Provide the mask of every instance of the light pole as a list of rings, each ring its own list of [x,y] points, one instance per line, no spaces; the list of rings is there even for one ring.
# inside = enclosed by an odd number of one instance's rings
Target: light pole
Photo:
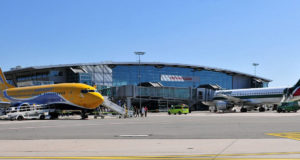
[[[140,56],[145,54],[145,52],[134,52],[135,54],[139,56],[139,73],[138,74],[139,84],[141,83],[141,79],[140,68],[140,63],[141,65],[140,61],[141,63],[140,58]],[[141,106],[141,86],[139,86],[139,105],[140,111],[142,107]]]
[[[105,75],[104,74],[104,69],[105,65],[103,63],[102,65],[102,78],[103,82],[102,85],[102,89],[104,89],[104,81],[105,83],[104,79]]]
[[[251,64],[254,66],[254,74],[256,77],[256,67],[260,64],[256,63]],[[257,82],[255,82],[255,89],[257,85],[256,86]]]
[[[260,64],[256,63],[251,64],[254,66],[254,74],[256,77],[256,67]]]
[[[95,71],[96,65],[93,65],[93,87],[97,85],[96,84]],[[97,88],[96,87],[96,89],[97,89]]]

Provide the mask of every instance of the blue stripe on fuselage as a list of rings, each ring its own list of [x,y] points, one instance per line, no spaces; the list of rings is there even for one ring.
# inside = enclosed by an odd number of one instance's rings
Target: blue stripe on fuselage
[[[5,83],[4,82],[2,78],[0,74],[0,79],[1,83]]]
[[[13,102],[18,102],[34,104],[44,104],[53,103],[58,102],[56,103],[66,102],[66,101],[63,97],[56,93],[51,92],[45,93],[42,94],[31,98],[23,99],[18,99],[8,96],[6,91],[3,92],[5,98]]]

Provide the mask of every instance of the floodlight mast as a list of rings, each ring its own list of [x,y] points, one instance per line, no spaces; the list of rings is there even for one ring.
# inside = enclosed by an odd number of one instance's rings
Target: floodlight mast
[[[256,67],[260,64],[256,63],[251,64],[254,66],[254,74],[256,77]]]
[[[139,85],[141,82],[141,72],[140,74],[141,70],[140,72],[141,68],[140,70],[141,63],[140,56],[145,54],[145,52],[134,52],[135,54],[139,56],[139,70],[138,75]],[[137,86],[139,87],[139,106],[140,112],[142,107],[141,104],[141,86]]]

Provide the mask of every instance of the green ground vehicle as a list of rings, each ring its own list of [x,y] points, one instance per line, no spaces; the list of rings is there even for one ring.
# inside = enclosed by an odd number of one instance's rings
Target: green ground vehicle
[[[283,102],[277,109],[277,111],[278,113],[283,112],[298,112],[296,111],[300,109],[298,101],[293,101],[295,102]]]
[[[179,115],[184,114],[188,114],[189,112],[189,107],[185,104],[178,104],[180,105],[176,105],[174,106],[172,105],[170,109],[169,107],[168,113],[169,115],[174,114],[174,115],[179,114]]]

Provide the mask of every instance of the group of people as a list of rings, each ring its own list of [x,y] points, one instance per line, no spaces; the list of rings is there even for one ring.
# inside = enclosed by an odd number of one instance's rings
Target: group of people
[[[134,106],[134,116],[137,117],[141,116],[142,118],[143,116],[147,117],[147,114],[148,110],[147,106],[145,106],[140,108],[136,106]]]

